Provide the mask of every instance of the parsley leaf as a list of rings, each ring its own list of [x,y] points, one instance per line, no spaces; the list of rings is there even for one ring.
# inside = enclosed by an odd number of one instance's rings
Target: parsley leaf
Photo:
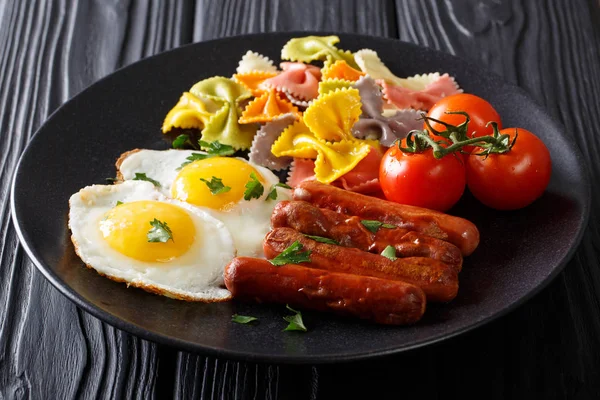
[[[261,197],[264,192],[264,186],[260,182],[253,171],[250,175],[250,181],[247,182],[245,186],[246,190],[244,192],[244,200],[250,200],[253,198],[257,199]]]
[[[121,201],[117,201],[116,204],[116,206],[118,206],[122,204],[125,204]]]
[[[232,322],[238,323],[241,324],[248,324],[254,321],[258,321],[258,318],[251,316],[247,316],[235,314],[232,317]]]
[[[166,222],[162,222],[155,218],[149,224],[153,227],[148,231],[147,236],[148,242],[160,242],[165,243],[169,240],[174,241],[173,238],[171,229],[168,226]]]
[[[285,305],[287,309],[295,313],[295,315],[292,315],[283,317],[284,320],[289,323],[287,327],[283,331],[298,331],[307,332],[307,329],[303,322],[301,312],[293,309],[289,305]]]
[[[393,261],[397,259],[396,254],[396,249],[393,247],[389,245],[382,251],[381,255]]]
[[[294,243],[287,248],[281,253],[276,257],[269,261],[276,266],[281,266],[287,264],[297,264],[303,262],[311,262],[310,255],[311,251],[302,252],[303,245],[299,241],[295,241]]]
[[[204,178],[200,178],[201,181],[205,182],[205,183],[211,192],[212,195],[217,195],[223,193],[229,192],[231,189],[231,187],[223,185],[222,180],[221,178],[217,178],[213,176],[210,181],[208,181]]]
[[[147,176],[145,173],[135,173],[135,178],[134,176],[133,180],[140,181],[146,181],[151,182],[154,186],[159,187],[161,186],[160,183],[153,179],[148,177]]]
[[[292,189],[289,185],[282,183],[277,183],[271,187],[270,191],[267,196],[265,200],[276,200],[278,195],[277,192],[276,188],[279,187],[281,187],[287,189]]]
[[[212,156],[226,156],[233,155],[235,152],[234,148],[231,146],[223,144],[217,141],[210,142],[210,143],[199,139],[199,144],[201,148],[206,149],[207,153]]]
[[[115,178],[105,178],[106,183],[109,184],[113,184],[117,182],[117,179]]]
[[[361,222],[367,229],[373,233],[377,233],[378,229],[382,227],[382,228],[393,229],[397,228],[397,226],[390,224],[383,223],[379,221],[373,220],[361,220]]]
[[[182,134],[178,136],[177,137],[172,143],[172,147],[176,149],[181,149],[185,147],[185,143],[189,141],[190,140],[189,135],[185,134]]]
[[[185,166],[195,161],[200,160],[202,160],[211,157],[210,155],[201,153],[192,153],[191,155],[187,157],[185,162],[180,165],[176,170],[180,170]]]
[[[306,233],[304,236],[311,239],[321,243],[331,244],[335,245],[339,245],[340,244],[336,241],[332,239],[319,236],[307,235]]]

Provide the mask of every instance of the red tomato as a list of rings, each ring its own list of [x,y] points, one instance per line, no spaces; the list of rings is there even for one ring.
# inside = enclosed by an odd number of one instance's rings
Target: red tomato
[[[447,111],[463,111],[470,115],[467,137],[477,137],[494,134],[491,126],[485,127],[488,122],[493,121],[498,123],[498,129],[502,129],[501,119],[497,111],[485,100],[477,96],[470,94],[461,93],[441,98],[429,111],[427,116],[447,123],[455,126],[459,125],[465,121],[465,116],[457,114],[446,114]],[[431,126],[438,131],[444,131],[447,129],[443,125],[435,122],[430,122]],[[466,146],[463,150],[469,154],[472,150],[472,146]],[[438,141],[441,137],[433,135]],[[424,130],[429,128],[424,124]]]
[[[507,128],[502,130],[499,134],[509,134],[512,142],[516,131],[519,135],[512,149],[505,153],[499,154],[491,154],[487,157],[472,155],[468,157],[466,167],[468,187],[475,197],[487,206],[500,210],[512,210],[525,207],[541,196],[549,182],[551,174],[551,159],[548,149],[538,137],[524,129]],[[480,152],[481,148],[476,148],[474,152]]]
[[[404,153],[394,144],[384,155],[380,167],[379,177],[382,190],[388,200],[404,204],[412,205],[441,211],[445,211],[452,207],[460,198],[464,192],[466,179],[465,166],[459,158],[449,155],[439,159],[435,159],[431,147],[421,153]],[[406,148],[406,139],[403,139],[401,146]]]

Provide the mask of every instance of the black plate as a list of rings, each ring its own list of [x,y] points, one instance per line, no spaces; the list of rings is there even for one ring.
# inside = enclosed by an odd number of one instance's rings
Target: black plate
[[[400,76],[437,71],[451,73],[465,90],[488,99],[502,115],[505,126],[520,126],[537,133],[550,149],[554,168],[551,183],[545,195],[526,209],[514,212],[497,212],[484,207],[467,195],[452,212],[473,221],[481,231],[481,246],[465,263],[460,279],[461,287],[457,298],[448,305],[430,305],[422,321],[411,327],[384,327],[318,313],[304,312],[309,333],[283,332],[285,307],[237,303],[213,304],[187,303],[153,295],[103,278],[85,267],[74,254],[67,227],[68,199],[71,194],[92,183],[103,183],[105,177],[115,176],[114,161],[122,152],[135,148],[166,149],[160,133],[162,119],[184,91],[200,80],[215,75],[233,75],[238,60],[249,48],[278,60],[281,47],[289,38],[303,34],[261,34],[212,41],[190,45],[147,59],[123,69],[91,86],[57,110],[38,131],[21,158],[12,187],[12,209],[14,222],[23,246],[40,271],[65,295],[83,309],[112,325],[148,339],[194,351],[226,357],[276,362],[317,363],[359,359],[394,353],[449,338],[490,321],[516,307],[545,286],[564,266],[580,240],[590,208],[590,185],[580,153],[561,126],[554,121],[519,88],[505,83],[498,77],[455,57],[394,40],[354,35],[341,35],[341,47],[355,51],[365,47],[375,49],[393,72]],[[255,326],[238,325],[230,322],[233,313],[257,316],[261,322]]]

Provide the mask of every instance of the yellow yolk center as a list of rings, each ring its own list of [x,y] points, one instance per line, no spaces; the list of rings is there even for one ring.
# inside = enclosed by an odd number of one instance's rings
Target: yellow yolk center
[[[187,165],[179,173],[172,184],[172,197],[192,204],[217,210],[226,211],[230,209],[244,197],[245,186],[251,179],[250,174],[254,173],[260,182],[264,185],[263,177],[248,163],[234,158],[212,157],[203,160],[199,160]],[[205,182],[200,180],[201,178],[210,182],[213,177],[221,179],[223,185],[231,188],[229,191],[213,195]]]
[[[137,201],[119,205],[108,211],[99,222],[99,228],[103,237],[113,249],[129,257],[146,262],[168,262],[186,253],[196,238],[196,230],[190,215],[182,208],[171,204],[154,201]],[[154,227],[149,223],[155,219],[166,224],[171,231],[172,239],[165,242],[148,242],[148,232]]]

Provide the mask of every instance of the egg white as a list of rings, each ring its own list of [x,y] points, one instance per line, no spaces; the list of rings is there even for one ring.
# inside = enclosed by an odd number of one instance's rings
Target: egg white
[[[237,204],[227,211],[221,211],[203,207],[201,208],[223,222],[232,235],[238,256],[264,257],[262,246],[264,237],[271,230],[270,218],[275,206],[280,200],[291,200],[291,190],[277,187],[277,200],[265,200],[272,186],[279,183],[279,178],[268,169],[252,163],[242,158],[238,158],[255,168],[262,176],[264,180],[264,193],[260,198],[247,201],[242,198]],[[171,187],[178,173],[181,166],[192,153],[205,153],[200,151],[184,150],[167,150],[163,151],[151,150],[138,150],[126,153],[117,161],[118,175],[125,181],[133,179],[136,173],[142,173],[160,183],[160,191],[166,196],[171,197]]]
[[[231,298],[230,292],[223,288],[223,269],[235,256],[235,249],[231,235],[223,223],[202,210],[186,203],[167,198],[157,191],[151,183],[142,181],[128,181],[115,185],[96,185],[85,187],[70,197],[69,223],[76,252],[87,266],[114,280],[126,282],[130,285],[178,299],[207,302],[224,301]],[[98,227],[99,222],[106,212],[116,206],[117,200],[126,203],[141,200],[153,200],[172,204],[183,208],[191,218],[197,233],[196,241],[186,253],[166,263],[138,261],[115,250],[105,241]]]

